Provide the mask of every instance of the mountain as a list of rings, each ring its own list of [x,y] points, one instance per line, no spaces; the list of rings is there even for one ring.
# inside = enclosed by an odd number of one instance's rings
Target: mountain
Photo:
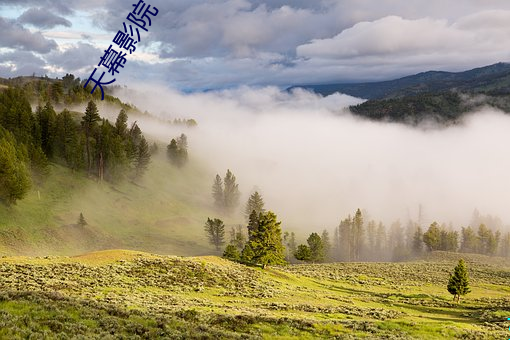
[[[358,83],[311,85],[300,85],[289,88],[289,90],[295,88],[305,88],[326,96],[338,92],[365,99],[381,99],[394,98],[431,92],[432,93],[456,90],[461,92],[478,93],[490,93],[503,94],[510,93],[510,63],[499,63],[462,72],[453,72],[431,71],[421,73],[393,80],[378,82]]]

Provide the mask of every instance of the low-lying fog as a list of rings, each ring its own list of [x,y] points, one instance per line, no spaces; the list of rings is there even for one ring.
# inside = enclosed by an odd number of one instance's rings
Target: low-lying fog
[[[191,160],[206,162],[210,170],[211,186],[216,173],[223,175],[228,167],[236,175],[244,202],[254,188],[258,188],[264,197],[268,209],[275,211],[286,226],[299,227],[317,230],[338,225],[339,221],[359,208],[366,209],[370,217],[388,223],[398,218],[404,222],[411,218],[417,220],[419,204],[423,205],[423,223],[453,221],[455,226],[467,225],[475,208],[484,214],[499,215],[506,224],[510,219],[510,117],[491,109],[468,115],[462,125],[445,128],[415,128],[398,124],[371,122],[353,117],[345,108],[350,105],[363,102],[359,99],[337,94],[323,98],[304,91],[285,93],[276,88],[251,89],[245,88],[216,92],[185,94],[166,89],[145,87],[136,94],[118,93],[122,99],[165,119],[182,118],[195,118],[198,123],[198,128],[182,131],[188,135]],[[178,132],[167,126],[142,119],[139,123],[143,131],[160,138],[166,145]]]

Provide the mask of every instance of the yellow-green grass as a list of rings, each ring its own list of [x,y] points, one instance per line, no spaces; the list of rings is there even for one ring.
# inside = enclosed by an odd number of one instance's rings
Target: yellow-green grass
[[[35,183],[24,199],[9,208],[0,204],[0,255],[74,255],[91,251],[113,248],[118,248],[157,252],[165,254],[189,255],[214,253],[214,249],[208,244],[203,231],[203,225],[208,217],[215,217],[219,214],[213,209],[210,189],[212,178],[203,167],[192,162],[183,169],[176,169],[161,155],[154,157],[148,171],[143,179],[135,183],[126,179],[116,183],[100,182],[80,172],[76,172],[56,164],[51,164],[49,173],[42,183]],[[89,225],[82,227],[77,225],[78,217],[82,212]]]
[[[472,292],[462,298],[460,304],[454,303],[446,288],[448,273],[456,264],[456,254],[443,254],[440,261],[400,263],[353,263],[298,265],[262,269],[245,266],[212,256],[187,258],[150,254],[137,251],[109,250],[71,257],[51,257],[45,258],[11,257],[0,258],[0,308],[8,312],[0,316],[18,322],[21,314],[31,315],[29,324],[37,329],[55,314],[53,307],[70,317],[61,322],[71,330],[83,318],[82,335],[101,334],[108,328],[91,315],[106,313],[122,326],[115,328],[115,334],[131,335],[132,327],[167,335],[161,337],[172,338],[170,330],[176,330],[182,336],[185,329],[192,329],[205,338],[232,337],[279,339],[323,338],[342,337],[439,339],[446,338],[501,339],[509,334],[506,318],[510,316],[510,298],[506,287],[510,286],[510,270],[504,259],[497,265],[489,258],[464,254],[468,263]],[[24,291],[30,291],[29,296],[19,296]],[[113,308],[113,316],[105,312]],[[34,308],[42,311],[33,315]]]

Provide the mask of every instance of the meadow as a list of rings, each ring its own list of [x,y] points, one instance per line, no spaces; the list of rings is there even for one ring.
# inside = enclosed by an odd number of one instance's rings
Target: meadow
[[[88,339],[124,338],[129,339],[165,338],[169,339],[200,338],[287,339],[338,338],[434,339],[451,338],[476,339],[503,339],[509,335],[507,318],[510,314],[510,263],[505,259],[463,254],[469,269],[472,292],[456,304],[446,289],[447,280],[460,255],[438,252],[421,261],[401,263],[349,263],[292,265],[263,269],[244,266],[216,257],[186,257],[164,256],[132,251],[110,250],[72,257],[4,257],[0,259],[0,338],[61,339],[67,338]]]

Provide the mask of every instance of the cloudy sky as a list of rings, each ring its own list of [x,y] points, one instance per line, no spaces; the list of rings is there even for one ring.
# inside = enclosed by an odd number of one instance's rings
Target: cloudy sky
[[[506,0],[462,0],[456,1],[434,0],[271,0],[150,0],[146,3],[158,8],[159,12],[148,31],[142,33],[136,52],[128,56],[126,66],[117,77],[117,84],[129,84],[134,81],[155,82],[182,90],[218,89],[243,85],[268,85],[285,86],[295,84],[383,80],[429,70],[457,71],[510,60],[510,2]],[[84,78],[89,75],[124,22],[135,1],[107,0],[0,0],[0,76],[7,77],[36,74],[59,78],[69,72]]]

